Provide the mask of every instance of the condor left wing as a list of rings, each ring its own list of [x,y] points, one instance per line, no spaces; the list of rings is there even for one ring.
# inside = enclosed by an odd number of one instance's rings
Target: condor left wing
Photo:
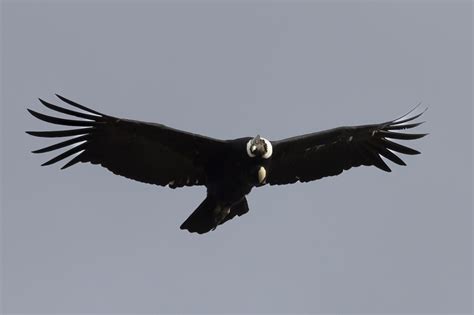
[[[65,103],[80,110],[80,112],[48,103],[40,99],[41,104],[52,110],[77,119],[68,119],[49,116],[27,109],[33,116],[48,123],[66,126],[80,127],[74,129],[51,131],[27,131],[28,134],[39,137],[68,139],[63,141],[32,152],[42,153],[64,149],[66,150],[42,165],[48,165],[53,164],[69,157],[74,156],[61,168],[67,168],[79,162],[89,162],[93,164],[99,164],[115,174],[146,183],[164,186],[168,185],[172,188],[206,184],[206,176],[204,168],[204,164],[209,155],[218,152],[224,147],[225,142],[215,139],[175,129],[159,124],[118,118],[100,113],[63,97],[56,95]]]

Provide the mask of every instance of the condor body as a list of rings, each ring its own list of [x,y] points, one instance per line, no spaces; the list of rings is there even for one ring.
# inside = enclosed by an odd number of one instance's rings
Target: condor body
[[[206,233],[236,216],[242,215],[249,211],[246,197],[253,188],[268,184],[276,185],[306,182],[340,174],[344,170],[363,165],[372,165],[386,172],[392,171],[381,157],[399,165],[406,165],[396,153],[414,155],[420,152],[391,140],[411,140],[420,138],[426,135],[405,133],[397,131],[416,127],[422,123],[411,123],[423,113],[407,117],[410,113],[397,119],[377,124],[337,128],[276,141],[271,141],[260,136],[240,138],[233,140],[220,140],[174,129],[160,124],[117,118],[95,111],[61,96],[57,95],[63,102],[81,111],[57,106],[40,99],[41,103],[51,110],[81,119],[69,119],[50,116],[29,110],[32,115],[39,119],[53,124],[82,127],[78,129],[51,131],[27,131],[34,136],[53,138],[73,137],[66,140],[32,152],[41,153],[67,148],[63,152],[42,165],[49,165],[73,156],[62,168],[67,168],[79,162],[88,162],[101,165],[114,173],[142,182],[175,188],[187,186],[203,185],[207,187],[207,195],[205,199],[180,227],[191,232]]]

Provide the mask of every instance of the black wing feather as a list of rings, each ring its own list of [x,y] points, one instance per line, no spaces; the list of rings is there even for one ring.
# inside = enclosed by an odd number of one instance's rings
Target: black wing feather
[[[55,94],[59,99],[68,104],[75,107],[83,110],[90,113],[100,116],[105,117],[109,117],[106,115],[101,113],[84,106],[68,99],[58,94]]]
[[[86,143],[83,143],[83,144],[76,146],[66,151],[52,159],[42,164],[42,166],[45,166],[53,164],[70,156],[75,153],[79,152],[85,149],[86,147]]]
[[[423,115],[424,111],[411,117],[407,117],[414,109],[398,119],[379,124],[348,127],[342,127],[306,135],[294,137],[273,142],[273,155],[269,172],[267,176],[267,182],[272,185],[287,184],[298,181],[305,182],[319,179],[328,176],[338,175],[344,170],[363,165],[368,166],[372,165],[387,172],[391,171],[390,167],[386,164],[382,157],[399,165],[407,165],[396,153],[401,153],[411,155],[419,154],[421,152],[395,142],[388,139],[403,140],[411,140],[423,138],[426,134],[412,134],[393,131],[415,128],[423,122],[406,124]]]
[[[369,143],[372,148],[375,152],[377,152],[384,157],[397,164],[402,166],[406,166],[406,163],[400,158],[391,151],[389,150],[378,142],[371,142],[373,143]]]
[[[100,116],[96,116],[88,114],[82,113],[57,106],[47,102],[41,99],[38,100],[46,107],[52,110],[65,114],[77,117],[82,118],[93,121],[100,121],[104,119]]]
[[[40,100],[43,105],[54,111],[81,119],[75,120],[61,118],[45,115],[32,110],[28,110],[35,118],[54,124],[70,126],[82,126],[87,128],[67,130],[45,131],[27,131],[30,135],[49,138],[74,137],[32,152],[37,153],[43,153],[65,148],[66,151],[47,161],[44,165],[50,165],[77,154],[62,167],[63,169],[80,162],[88,162],[101,165],[116,174],[140,181],[164,186],[168,185],[173,188],[185,186],[200,185],[206,185],[205,163],[207,156],[211,153],[215,154],[224,149],[225,145],[223,141],[178,130],[159,124],[123,119],[105,115],[58,95],[59,100],[88,113],[82,113],[65,108]]]
[[[405,140],[412,140],[421,138],[425,136],[427,134],[411,134],[394,132],[382,130],[378,132],[384,137],[387,138]]]
[[[58,143],[41,149],[39,149],[31,152],[34,153],[43,153],[48,152],[65,147],[90,139],[90,135],[85,135],[77,137]]]
[[[87,134],[93,131],[95,129],[93,128],[84,128],[80,129],[67,130],[49,131],[26,131],[27,134],[38,137],[54,138],[59,137],[65,137],[78,135]]]
[[[409,124],[394,125],[390,127],[390,130],[400,130],[413,128],[419,126],[426,122],[423,122],[425,121],[417,123]]]
[[[47,122],[54,124],[70,126],[92,126],[96,125],[96,122],[92,121],[83,121],[64,119],[46,115],[37,112],[29,109],[28,110],[32,115],[41,120]]]

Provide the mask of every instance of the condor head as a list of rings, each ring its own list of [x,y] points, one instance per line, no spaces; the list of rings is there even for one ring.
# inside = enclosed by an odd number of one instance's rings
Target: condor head
[[[251,157],[260,157],[264,159],[267,159],[271,157],[273,151],[272,146],[270,141],[264,138],[259,135],[256,136],[256,137],[248,141],[247,144],[246,148],[247,150],[247,154]]]

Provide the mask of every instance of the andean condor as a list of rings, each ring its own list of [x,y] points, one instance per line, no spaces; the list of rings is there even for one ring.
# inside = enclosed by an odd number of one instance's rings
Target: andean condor
[[[239,138],[234,140],[220,140],[175,129],[159,124],[119,118],[103,114],[58,95],[59,99],[80,111],[57,106],[40,99],[41,103],[51,110],[81,119],[67,119],[50,116],[27,109],[35,118],[54,124],[78,127],[73,129],[53,131],[27,131],[30,135],[49,138],[72,137],[64,141],[32,152],[41,153],[68,148],[63,152],[42,165],[49,165],[76,154],[61,169],[67,168],[79,162],[88,162],[101,165],[116,174],[142,182],[175,188],[187,186],[204,185],[207,189],[207,197],[180,227],[191,232],[206,233],[236,216],[241,216],[249,211],[246,196],[253,188],[268,184],[277,185],[313,181],[324,177],[337,175],[353,167],[373,165],[386,172],[391,171],[381,156],[399,165],[406,165],[395,153],[414,155],[420,152],[392,141],[417,139],[427,135],[402,133],[398,131],[416,127],[423,122],[411,122],[424,113],[408,117],[413,110],[401,117],[384,123],[337,128],[276,141],[270,141],[260,136]]]

